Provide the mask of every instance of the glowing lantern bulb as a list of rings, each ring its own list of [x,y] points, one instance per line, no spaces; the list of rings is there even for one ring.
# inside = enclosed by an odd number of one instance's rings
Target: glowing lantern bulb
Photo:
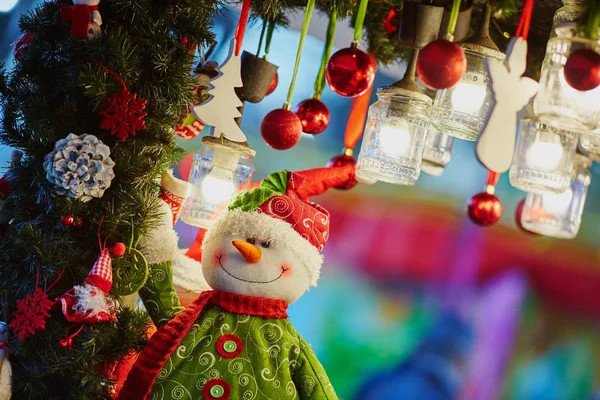
[[[486,97],[486,86],[478,85],[473,83],[459,82],[453,90],[451,97],[452,105],[455,110],[460,112],[469,114],[477,112],[482,107]]]

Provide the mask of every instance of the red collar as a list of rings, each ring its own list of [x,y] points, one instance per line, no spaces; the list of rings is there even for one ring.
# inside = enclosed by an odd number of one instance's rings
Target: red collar
[[[248,315],[259,316],[267,318],[288,318],[287,311],[288,304],[284,301],[236,294],[235,293],[215,291],[214,295],[210,299],[211,304],[229,312]]]

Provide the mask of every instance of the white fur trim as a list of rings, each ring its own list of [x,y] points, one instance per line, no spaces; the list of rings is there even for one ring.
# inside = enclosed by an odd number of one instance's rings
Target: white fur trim
[[[73,309],[76,314],[86,315],[91,312],[90,317],[95,316],[102,312],[110,314],[111,310],[114,305],[111,299],[107,296],[99,289],[92,285],[86,284],[82,285],[73,286],[73,296],[77,299],[75,304],[73,305]]]
[[[185,255],[188,249],[182,249],[172,263],[174,285],[182,287],[184,289],[198,293],[204,291],[212,289],[205,280],[202,270],[202,264],[191,258]]]
[[[233,236],[242,237],[252,232],[259,232],[263,235],[272,238],[273,244],[279,247],[283,247],[292,252],[301,260],[308,271],[311,280],[311,284],[315,287],[319,277],[321,267],[323,263],[323,258],[319,251],[297,232],[292,227],[289,223],[272,217],[266,214],[255,212],[245,212],[237,210],[233,210],[222,214],[208,231],[204,240],[204,244],[208,243],[212,237],[217,237],[227,234]]]
[[[161,200],[159,208],[161,213],[160,219],[155,228],[146,234],[142,239],[140,243],[140,250],[145,257],[149,265],[161,263],[174,260],[178,253],[178,235],[172,227],[172,213],[170,208],[167,203]]]

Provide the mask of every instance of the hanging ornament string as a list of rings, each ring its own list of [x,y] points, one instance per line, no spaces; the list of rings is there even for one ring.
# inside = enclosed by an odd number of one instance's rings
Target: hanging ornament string
[[[531,20],[533,12],[534,6],[534,0],[525,0],[525,2],[521,16],[515,34],[517,37],[521,37],[525,40],[527,40],[531,24]]]
[[[251,0],[243,0],[242,7],[239,20],[235,31],[234,38],[236,40],[235,51],[236,56],[240,54],[241,49],[244,37],[248,19],[250,10],[250,6]]]
[[[357,13],[356,18],[354,29],[354,42],[358,42],[362,37],[364,23],[368,2],[368,0],[360,0]]]
[[[266,17],[262,19],[264,20],[263,21],[257,50],[256,55],[258,58],[260,55],[260,50],[261,52],[263,42],[267,28],[268,24]]]
[[[454,33],[457,23],[459,15],[460,10],[461,0],[453,0],[453,2],[447,28],[447,34],[448,40],[453,41],[454,39]]]
[[[361,95],[353,99],[350,114],[348,119],[344,136],[344,144],[345,152],[351,151],[359,140],[363,132],[369,106],[371,94],[374,86],[372,84],[367,91]]]
[[[307,4],[303,23],[301,31],[295,63],[293,71],[292,80],[288,92],[286,100],[284,107],[289,109],[294,90],[301,57],[304,41],[307,34],[311,19],[315,3],[315,0],[308,0]]]
[[[314,86],[314,90],[315,92],[314,97],[319,100],[326,85],[326,67],[332,51],[337,21],[337,13],[336,9],[333,9],[330,18],[326,34],[325,45],[321,61],[321,63]]]
[[[264,59],[267,60],[268,58],[269,53],[273,35],[276,24],[275,21],[270,21],[267,30],[265,44],[265,54]]]
[[[499,180],[500,174],[491,170],[488,170],[488,171],[485,190],[487,193],[494,194],[495,190],[495,186],[496,186]]]
[[[584,16],[584,30],[586,35],[589,39],[596,40],[598,37],[598,31],[600,27],[600,1],[590,1],[588,4],[588,8]]]

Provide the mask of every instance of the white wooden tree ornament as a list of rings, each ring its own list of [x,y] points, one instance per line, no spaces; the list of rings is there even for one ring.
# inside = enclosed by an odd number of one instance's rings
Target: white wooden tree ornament
[[[235,92],[235,88],[243,86],[241,75],[241,63],[239,55],[235,55],[235,39],[232,39],[230,43],[229,55],[219,68],[219,74],[214,78],[210,80],[211,88],[209,91],[210,98],[201,104],[191,107],[191,111],[196,118],[213,127],[212,135],[218,137],[222,134],[226,138],[235,142],[246,142],[247,140],[245,135],[237,124],[235,118],[242,116],[238,110],[243,104],[240,100]]]
[[[527,59],[527,43],[522,37],[512,38],[507,51],[507,66],[501,61],[487,57],[486,62],[490,76],[495,103],[491,108],[483,131],[478,141],[477,148],[477,155],[480,162],[490,170],[500,173],[507,171],[511,165],[513,158],[516,140],[517,126],[517,113],[527,105],[530,100],[537,93],[539,85],[537,81],[522,76],[526,69]]]

